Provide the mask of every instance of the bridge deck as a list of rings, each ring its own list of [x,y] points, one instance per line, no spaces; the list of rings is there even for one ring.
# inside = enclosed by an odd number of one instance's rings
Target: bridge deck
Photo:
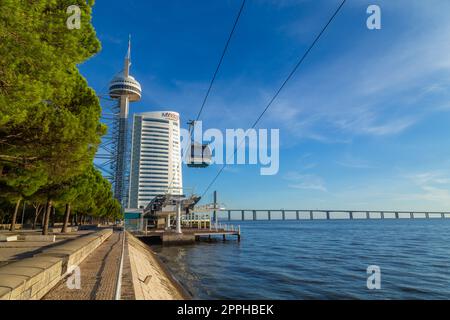
[[[371,219],[375,220],[386,219],[446,219],[450,218],[450,212],[435,212],[413,211],[375,211],[353,210],[254,210],[230,209],[228,210],[219,210],[219,216],[220,220],[237,221],[254,220],[252,221],[263,220],[346,220],[364,220]]]

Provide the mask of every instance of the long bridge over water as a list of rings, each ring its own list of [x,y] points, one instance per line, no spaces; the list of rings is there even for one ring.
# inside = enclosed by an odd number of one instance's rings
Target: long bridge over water
[[[378,211],[356,210],[286,210],[282,209],[278,210],[228,209],[217,210],[219,220],[235,221],[284,220],[367,220],[371,219],[375,220],[386,219],[445,219],[450,218],[450,212],[438,212],[416,211]]]

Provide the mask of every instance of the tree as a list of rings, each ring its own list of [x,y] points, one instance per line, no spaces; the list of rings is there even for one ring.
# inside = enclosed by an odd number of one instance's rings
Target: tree
[[[33,107],[40,104],[44,101],[52,101],[60,106],[71,94],[71,75],[67,71],[77,64],[81,63],[99,51],[100,46],[90,21],[94,1],[76,0],[40,0],[28,1],[2,0],[0,4],[0,41],[2,45],[0,49],[0,109],[0,127],[8,124],[17,125],[24,122],[28,122],[33,112]],[[81,10],[82,28],[78,30],[69,30],[66,25],[67,15],[66,10],[71,5],[77,5]]]
[[[33,221],[32,230],[35,230],[36,228],[37,222],[40,215],[43,209],[43,206],[41,202],[39,201],[35,201],[33,202],[33,206],[35,209],[35,213]]]
[[[93,173],[96,169],[91,165],[84,173],[80,175],[73,178],[66,182],[60,190],[60,195],[58,201],[65,205],[65,210],[63,222],[63,226],[61,230],[62,233],[66,233],[70,217],[72,206],[78,202],[85,200],[86,196],[89,196],[93,181]]]
[[[87,59],[100,50],[100,45],[90,21],[93,1],[53,0],[42,0],[19,2],[11,0],[3,0],[0,5],[0,94],[0,191],[14,190],[17,203],[24,196],[29,196],[42,188],[48,192],[46,210],[46,222],[53,200],[49,196],[53,186],[59,185],[84,171],[91,163],[105,128],[100,122],[101,107],[94,91],[88,87],[86,80],[79,73],[77,65]],[[82,30],[70,30],[66,28],[67,7],[76,4],[81,8]]]
[[[122,214],[121,206],[113,197],[111,186],[93,166],[93,159],[106,128],[100,122],[101,108],[95,93],[80,74],[76,66],[100,51],[100,44],[91,23],[93,1],[79,0],[41,0],[27,1],[1,0],[0,5],[0,98],[0,199],[3,208],[9,209],[14,202],[15,211],[12,215],[12,229],[15,223],[20,202],[26,198],[34,203],[35,208],[34,227],[41,211],[43,211],[43,234],[47,234],[51,210],[57,206],[65,206],[64,223],[62,231],[66,230],[71,211],[97,218],[119,218]],[[72,5],[77,5],[81,10],[81,29],[69,30],[66,25],[67,16],[66,9]]]
[[[122,211],[120,203],[115,198],[114,200],[111,185],[101,174],[101,173],[92,166],[85,176],[87,189],[80,193],[75,202],[74,211],[98,219],[98,218],[105,219],[116,219],[122,217]]]
[[[100,45],[90,22],[92,1],[38,0],[31,2],[4,0],[0,3],[0,77],[0,175],[6,178],[13,177],[17,170],[35,170],[43,167],[39,160],[44,161],[53,155],[45,150],[39,152],[42,144],[48,141],[47,137],[54,129],[54,125],[61,120],[75,121],[70,130],[65,132],[65,138],[68,138],[68,133],[76,128],[78,121],[79,127],[97,127],[100,107],[95,95],[78,72],[76,65],[84,61],[100,50]],[[83,30],[68,30],[65,23],[67,17],[66,8],[74,3],[82,9]],[[85,113],[79,120],[71,119],[67,113],[65,119],[60,119],[60,113],[70,112],[75,116]],[[93,111],[98,113],[97,117],[89,118]],[[67,110],[56,110],[55,115],[55,108],[63,108]],[[93,119],[87,124],[86,119]],[[90,101],[85,100],[86,95]]]
[[[23,199],[34,191],[33,187],[31,189],[25,184],[20,185],[12,187],[0,181],[0,190],[2,190],[0,197],[4,199],[4,201],[8,201],[14,203],[15,207],[14,211],[11,217],[10,231],[15,231],[18,212],[20,205]]]

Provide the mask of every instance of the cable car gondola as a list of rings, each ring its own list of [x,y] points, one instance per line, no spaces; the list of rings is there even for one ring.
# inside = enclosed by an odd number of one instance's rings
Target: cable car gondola
[[[212,153],[210,148],[208,144],[201,144],[193,141],[192,134],[191,137],[190,151],[187,157],[187,166],[191,168],[206,168],[211,164],[212,160]],[[192,132],[191,130],[195,125],[195,120],[188,123],[190,127],[190,132]]]
[[[208,144],[201,144],[193,142],[191,145],[190,152],[188,156],[187,162],[187,166],[193,168],[204,168],[208,167],[211,163],[212,159],[212,155],[211,150]]]

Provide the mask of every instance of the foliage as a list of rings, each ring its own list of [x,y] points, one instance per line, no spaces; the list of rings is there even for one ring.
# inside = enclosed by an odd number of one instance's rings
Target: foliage
[[[93,1],[77,0],[35,0],[31,1],[1,0],[0,5],[0,195],[3,204],[15,202],[19,199],[30,199],[45,202],[51,201],[58,205],[71,202],[75,210],[89,210],[84,213],[101,216],[113,215],[118,216],[116,204],[113,199],[110,185],[93,166],[93,159],[106,128],[100,123],[101,109],[98,98],[78,70],[77,65],[87,60],[100,50],[100,45],[91,22]],[[78,5],[81,10],[81,29],[69,30],[66,25],[68,15],[66,11],[70,5]]]

